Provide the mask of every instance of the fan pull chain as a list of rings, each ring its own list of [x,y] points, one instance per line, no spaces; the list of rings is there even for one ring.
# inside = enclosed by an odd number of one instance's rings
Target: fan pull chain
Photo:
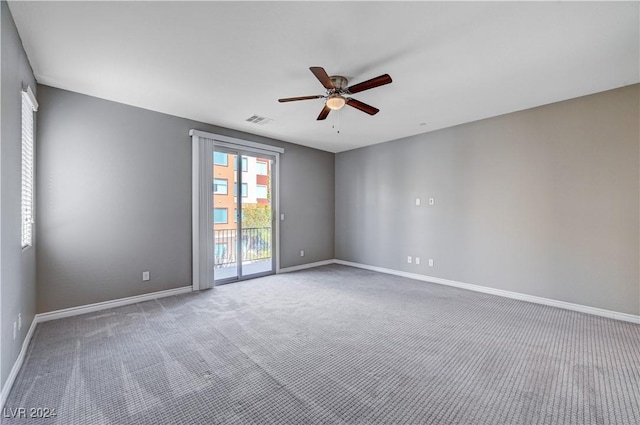
[[[336,129],[337,134],[340,134],[340,128],[339,130],[340,122],[340,110],[338,110],[336,114],[334,114],[336,117],[336,124],[333,125],[332,128]]]

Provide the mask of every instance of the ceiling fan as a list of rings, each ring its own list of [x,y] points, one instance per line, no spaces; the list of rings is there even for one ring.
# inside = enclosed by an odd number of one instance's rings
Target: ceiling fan
[[[327,94],[277,99],[280,102],[286,102],[326,98],[325,105],[318,117],[317,120],[325,120],[331,111],[341,109],[344,105],[348,105],[371,115],[378,113],[379,109],[359,101],[348,96],[359,92],[387,84],[391,83],[392,79],[387,73],[366,81],[347,87],[348,79],[342,76],[329,76],[322,67],[310,67],[311,71],[325,88]]]

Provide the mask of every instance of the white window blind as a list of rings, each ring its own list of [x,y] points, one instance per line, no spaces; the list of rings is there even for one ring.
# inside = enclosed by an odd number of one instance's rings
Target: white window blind
[[[21,239],[22,249],[33,244],[34,202],[34,119],[34,111],[37,111],[38,105],[30,87],[22,92],[22,178],[21,201],[21,208],[22,224]]]

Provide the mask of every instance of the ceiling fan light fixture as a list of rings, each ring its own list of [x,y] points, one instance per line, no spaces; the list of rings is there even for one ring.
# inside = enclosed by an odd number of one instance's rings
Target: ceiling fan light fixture
[[[338,110],[347,105],[370,115],[376,115],[380,110],[350,97],[344,97],[355,93],[371,89],[383,85],[391,83],[392,79],[387,73],[355,85],[348,87],[348,78],[336,75],[330,77],[322,67],[310,67],[310,70],[326,90],[326,95],[318,95],[284,98],[278,99],[279,103],[287,102],[325,98],[325,104],[317,119],[319,121],[325,120],[332,110]]]
[[[342,108],[346,103],[346,99],[342,96],[338,94],[333,94],[329,95],[326,102],[326,106],[331,109],[333,110],[337,110]]]

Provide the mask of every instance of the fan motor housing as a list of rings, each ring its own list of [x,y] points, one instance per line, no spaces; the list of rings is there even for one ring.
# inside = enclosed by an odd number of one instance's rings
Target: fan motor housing
[[[340,76],[330,76],[330,79],[333,85],[337,91],[340,91],[346,89],[348,83],[348,79],[346,77]]]

